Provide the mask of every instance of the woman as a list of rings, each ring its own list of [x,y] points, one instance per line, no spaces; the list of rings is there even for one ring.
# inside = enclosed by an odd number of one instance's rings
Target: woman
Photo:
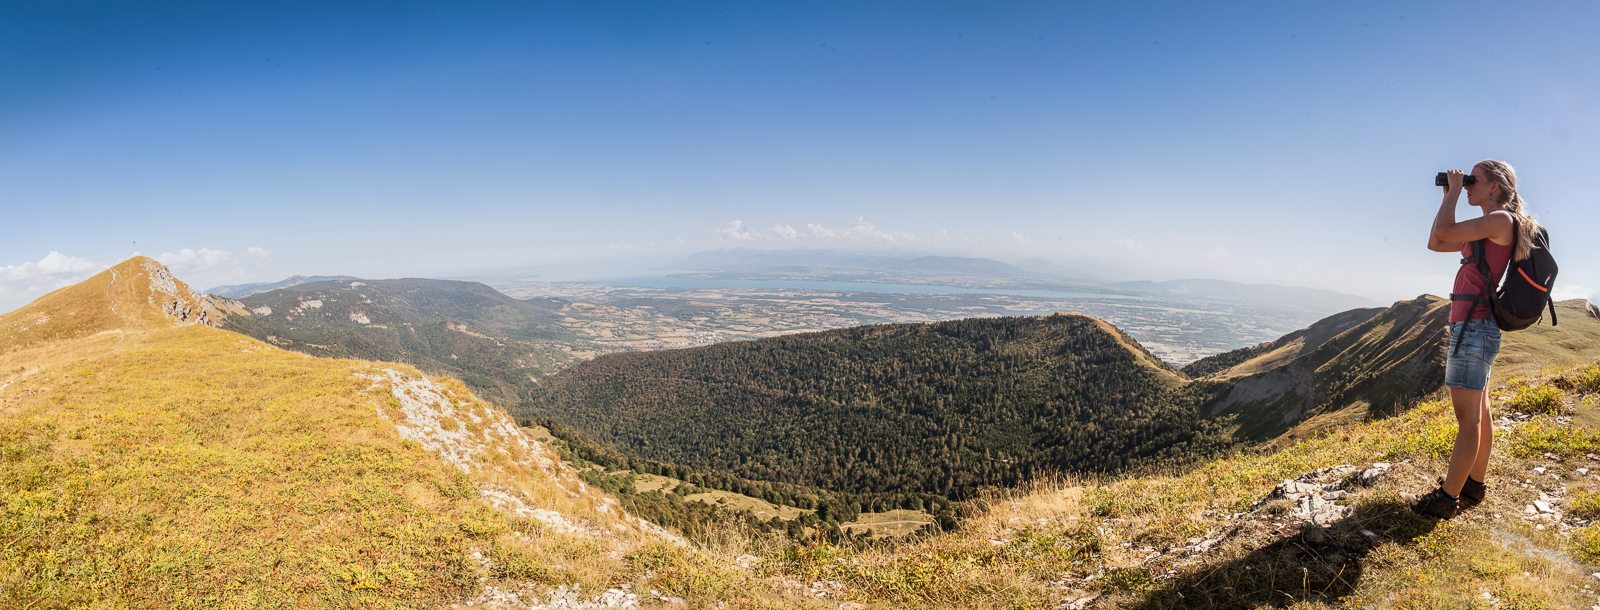
[[[1492,419],[1486,390],[1492,364],[1499,350],[1501,335],[1488,304],[1474,298],[1484,291],[1484,282],[1475,262],[1464,262],[1459,268],[1454,283],[1449,321],[1450,337],[1445,379],[1459,426],[1447,474],[1433,491],[1411,499],[1411,507],[1417,512],[1447,519],[1455,515],[1460,496],[1476,503],[1485,495],[1485,478],[1493,437]],[[1526,258],[1538,225],[1525,211],[1525,204],[1517,192],[1515,171],[1502,161],[1488,160],[1477,163],[1471,171],[1476,183],[1465,186],[1461,170],[1450,170],[1442,204],[1433,223],[1428,248],[1440,252],[1459,252],[1464,259],[1472,257],[1472,242],[1487,239],[1484,252],[1490,267],[1490,278],[1501,278],[1509,261]],[[1464,187],[1470,205],[1480,208],[1481,217],[1456,222],[1456,204]]]

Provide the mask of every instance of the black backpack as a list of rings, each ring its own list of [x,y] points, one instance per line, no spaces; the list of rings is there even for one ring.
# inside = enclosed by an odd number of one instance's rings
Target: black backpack
[[[1557,324],[1556,312],[1550,292],[1558,272],[1558,266],[1549,250],[1547,230],[1541,226],[1533,237],[1528,256],[1520,261],[1509,261],[1505,271],[1506,283],[1497,289],[1499,278],[1491,278],[1489,265],[1484,253],[1486,239],[1472,242],[1472,257],[1462,259],[1462,264],[1475,264],[1482,275],[1485,287],[1482,294],[1451,294],[1452,300],[1469,300],[1474,302],[1473,309],[1483,302],[1489,305],[1497,325],[1503,331],[1515,331],[1525,329],[1541,320],[1544,308],[1549,307],[1553,326]],[[1520,235],[1519,221],[1514,219],[1512,253],[1514,257]]]

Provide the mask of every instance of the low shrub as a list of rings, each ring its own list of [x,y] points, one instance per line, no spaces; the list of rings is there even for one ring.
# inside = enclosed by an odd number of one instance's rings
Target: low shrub
[[[1600,364],[1596,364],[1569,371],[1556,378],[1554,383],[1563,389],[1587,394],[1600,393]]]
[[[1514,411],[1532,414],[1562,414],[1569,409],[1561,399],[1563,393],[1560,388],[1546,385],[1527,385],[1516,390],[1503,404]]]
[[[1573,499],[1568,508],[1569,515],[1588,520],[1594,520],[1600,517],[1600,492],[1580,492]]]
[[[1587,562],[1593,562],[1600,561],[1600,523],[1579,529],[1573,531],[1569,543],[1576,554],[1583,560]]]
[[[748,601],[753,599],[749,592],[752,586],[747,577],[688,549],[664,542],[659,542],[645,545],[626,555],[625,559],[637,571],[649,571],[653,573],[648,585],[668,594],[693,600],[716,599],[743,599]]]

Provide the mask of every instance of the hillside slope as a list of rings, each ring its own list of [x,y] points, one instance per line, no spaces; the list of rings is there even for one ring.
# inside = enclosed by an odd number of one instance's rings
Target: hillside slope
[[[1441,392],[1449,336],[1446,327],[1449,301],[1426,295],[1385,309],[1351,310],[1271,342],[1199,361],[1184,369],[1191,374],[1208,372],[1207,381],[1228,384],[1231,389],[1204,407],[1208,416],[1232,416],[1235,440],[1281,447],[1284,442],[1367,419],[1392,415],[1410,404]],[[1531,374],[1544,367],[1569,366],[1600,357],[1600,324],[1587,301],[1579,299],[1557,303],[1560,325],[1539,324],[1523,331],[1503,333],[1502,347],[1494,369],[1496,380]]]
[[[1183,378],[1112,326],[1084,315],[1061,314],[1040,318],[971,319],[929,324],[879,325],[661,352],[611,354],[580,365],[550,379],[519,414],[554,419],[649,459],[730,472],[746,478],[816,486],[851,492],[924,492],[963,498],[985,485],[1013,485],[1048,470],[1117,471],[1138,464],[1180,461],[1217,449],[1220,438],[1198,416],[1194,404],[1210,396],[1185,392]]]
[[[0,482],[0,607],[437,607],[470,599],[492,586],[536,592],[556,583],[581,584],[597,591],[640,578],[624,555],[671,540],[670,534],[619,512],[613,499],[592,492],[543,445],[524,436],[507,416],[472,395],[458,381],[429,379],[408,366],[309,357],[195,322],[209,311],[156,262],[138,257],[0,318]]]
[[[246,297],[239,301],[246,311],[225,317],[222,327],[289,349],[323,357],[354,358],[408,363],[432,374],[448,375],[463,380],[480,395],[504,406],[519,404],[540,380],[570,363],[574,357],[548,343],[552,340],[571,338],[571,332],[559,323],[567,302],[553,299],[517,300],[475,282],[419,279],[393,280],[343,280],[304,283]]]

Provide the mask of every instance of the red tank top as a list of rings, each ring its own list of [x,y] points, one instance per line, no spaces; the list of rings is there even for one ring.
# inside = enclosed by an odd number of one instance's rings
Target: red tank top
[[[1476,264],[1461,264],[1454,282],[1453,293],[1478,295],[1483,292],[1484,282]],[[1491,278],[1500,279],[1508,264],[1512,251],[1512,245],[1499,245],[1487,240],[1485,248],[1485,253],[1489,263]],[[1469,314],[1469,309],[1473,309],[1473,301],[1455,300],[1452,304],[1448,320],[1452,323],[1470,319],[1481,319],[1490,317],[1488,304],[1480,304]],[[1462,258],[1472,257],[1472,242],[1465,242],[1461,250]]]

